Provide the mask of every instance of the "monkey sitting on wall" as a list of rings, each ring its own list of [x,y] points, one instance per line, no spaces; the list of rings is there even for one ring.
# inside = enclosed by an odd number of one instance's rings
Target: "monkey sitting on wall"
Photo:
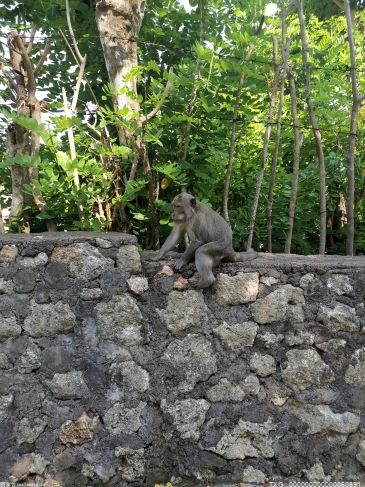
[[[181,240],[186,232],[189,236],[190,244],[182,255],[176,262],[174,268],[179,270],[195,256],[195,263],[201,278],[195,286],[199,289],[206,288],[212,285],[216,280],[212,271],[223,259],[230,262],[241,262],[257,258],[257,253],[252,250],[245,252],[234,252],[232,245],[232,231],[228,223],[216,212],[202,203],[196,200],[194,196],[186,193],[181,193],[175,197],[172,203],[173,208],[172,217],[174,224],[174,228],[160,249],[152,259],[155,261],[159,260]]]

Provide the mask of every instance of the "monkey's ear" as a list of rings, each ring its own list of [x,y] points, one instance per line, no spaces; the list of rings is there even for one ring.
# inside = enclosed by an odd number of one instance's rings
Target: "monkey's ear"
[[[197,202],[195,198],[191,198],[190,201],[192,207],[195,207]]]

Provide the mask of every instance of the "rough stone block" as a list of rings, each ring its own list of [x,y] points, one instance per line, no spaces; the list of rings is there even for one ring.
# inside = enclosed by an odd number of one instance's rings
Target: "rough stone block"
[[[232,277],[222,273],[218,274],[216,282],[214,285],[214,289],[218,302],[223,305],[228,305],[230,306],[243,304],[255,301],[259,288],[259,274],[255,272],[253,273],[248,273],[240,272],[236,275]]]

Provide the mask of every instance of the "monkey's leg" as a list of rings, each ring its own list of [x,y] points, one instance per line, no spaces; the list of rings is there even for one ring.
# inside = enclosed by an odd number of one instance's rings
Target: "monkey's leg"
[[[214,275],[212,271],[214,264],[214,260],[212,256],[203,249],[207,246],[203,246],[198,249],[195,255],[195,261],[197,270],[200,275],[200,279],[196,285],[196,289],[201,289],[206,288],[212,285],[216,280]]]

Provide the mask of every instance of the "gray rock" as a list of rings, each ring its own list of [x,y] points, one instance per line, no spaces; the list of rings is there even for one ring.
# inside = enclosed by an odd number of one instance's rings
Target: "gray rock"
[[[313,273],[307,273],[300,278],[299,284],[301,288],[306,289],[315,279],[315,277]]]
[[[21,261],[20,262],[20,266],[23,267],[30,268],[34,268],[40,266],[45,266],[48,262],[48,256],[45,252],[41,252],[34,257],[23,257]]]
[[[11,474],[9,480],[12,482],[18,482],[23,480],[31,475],[35,479],[39,478],[34,474],[42,475],[49,464],[49,461],[41,455],[33,453],[29,454],[23,455],[12,465],[11,470]],[[46,482],[43,487],[60,487],[59,483],[50,484]]]
[[[273,356],[267,354],[263,355],[258,353],[254,353],[250,361],[250,368],[253,372],[261,377],[265,377],[273,374],[276,370],[276,362]]]
[[[327,281],[327,286],[331,291],[337,295],[340,295],[349,294],[353,292],[353,288],[350,282],[350,280],[348,276],[343,274],[333,274]]]
[[[14,288],[13,282],[11,280],[7,280],[3,278],[0,278],[0,294],[10,294],[13,292]]]
[[[206,379],[217,371],[216,357],[213,351],[210,341],[200,335],[194,334],[190,334],[181,340],[175,340],[168,346],[163,355],[163,359],[172,366],[174,373],[181,377],[181,381],[177,388],[182,392],[187,392],[194,388],[197,383]]]
[[[310,482],[321,482],[330,481],[330,476],[326,476],[323,467],[322,463],[318,461],[309,469],[304,471],[306,475],[307,480]]]
[[[9,369],[13,366],[12,365],[9,360],[6,354],[1,352],[0,353],[0,369]]]
[[[301,406],[293,407],[293,411],[296,416],[308,425],[307,434],[315,434],[319,433],[325,436],[328,440],[338,444],[344,444],[347,440],[348,435],[357,431],[360,423],[360,418],[359,414],[354,414],[350,412],[340,413],[334,413],[328,405],[304,406]]]
[[[345,381],[353,386],[365,388],[365,346],[363,348],[356,350],[352,356],[351,360],[352,364],[348,368],[345,374]]]
[[[296,333],[289,332],[285,337],[285,341],[287,345],[292,346],[305,344],[303,345],[313,345],[315,338],[315,334],[311,332],[307,331],[300,331]]]
[[[112,451],[95,449],[89,449],[84,451],[84,457],[87,462],[84,463],[81,470],[83,475],[94,481],[98,486],[100,482],[107,485],[111,478],[115,475],[117,471],[116,466],[114,459],[112,455]],[[121,457],[121,463],[123,461]],[[90,481],[89,483],[86,485],[90,485]]]
[[[142,315],[134,298],[128,295],[116,295],[108,302],[102,302],[97,304],[95,308],[96,310],[97,326],[99,335],[101,339],[111,341],[123,346],[129,346],[141,344],[144,340],[141,334],[142,326]]]
[[[164,322],[167,328],[174,334],[187,329],[193,326],[203,327],[208,321],[208,309],[204,301],[203,293],[200,291],[192,290],[188,290],[183,292],[177,291],[172,291],[169,295],[166,309],[157,309],[158,313]]]
[[[265,348],[270,349],[272,346],[277,344],[284,340],[284,335],[279,333],[280,334],[268,333],[270,332],[266,332],[264,333],[259,335],[259,339],[263,341],[265,345]]]
[[[334,338],[327,341],[323,341],[315,342],[315,346],[319,349],[326,352],[336,352],[337,350],[345,347],[347,342],[343,339],[338,339]]]
[[[0,316],[0,342],[2,342],[8,339],[8,338],[15,337],[19,336],[21,333],[21,328],[17,323],[16,316],[12,315],[8,317]]]
[[[358,449],[356,454],[356,458],[365,468],[365,438],[361,438],[359,442]]]
[[[274,322],[288,321],[300,323],[304,321],[303,305],[305,302],[302,288],[293,287],[293,286],[289,284],[287,285],[283,285],[265,297],[257,300],[255,303],[251,304],[251,309],[254,320],[260,324],[266,324]]]
[[[29,418],[26,417],[21,419],[17,426],[17,444],[19,445],[23,443],[34,443],[41,434],[45,429],[47,425],[47,420],[45,416],[41,417]]]
[[[328,307],[324,305],[320,305],[319,310],[317,316],[317,321],[321,322],[331,331],[336,332],[341,331],[345,331],[352,332],[359,331],[360,327],[359,319],[356,315],[356,310],[351,307],[341,303],[335,303],[335,307],[333,309]]]
[[[274,451],[272,447],[272,440],[269,435],[271,431],[276,429],[272,422],[271,417],[264,423],[256,423],[240,420],[235,428],[231,431],[226,431],[215,447],[209,448],[208,449],[228,459],[244,460],[246,457],[257,458],[270,458],[274,457]]]
[[[51,261],[53,262],[67,264],[70,275],[75,278],[87,280],[92,280],[96,278],[106,271],[114,269],[114,260],[105,257],[94,247],[88,243],[76,243],[63,247],[56,247],[51,256]]]
[[[100,238],[96,238],[95,241],[96,245],[101,248],[106,249],[112,248],[114,244],[106,239]]]
[[[132,277],[127,280],[127,285],[130,292],[138,296],[142,296],[148,289],[148,282],[147,278],[143,277]]]
[[[0,395],[0,421],[2,421],[7,415],[13,403],[14,399],[14,395],[10,393],[4,395]]]
[[[0,253],[0,263],[8,263],[15,262],[16,259],[18,255],[18,250],[16,246],[14,245],[5,245],[1,248]]]
[[[261,471],[252,467],[253,466],[248,466],[243,472],[242,480],[247,483],[258,484],[264,484],[267,479],[266,480],[266,475]]]
[[[251,321],[246,322],[233,324],[229,324],[225,322],[221,325],[213,329],[213,334],[218,336],[226,346],[232,350],[236,351],[240,351],[245,347],[252,347],[254,343],[257,334],[258,328],[259,328],[257,324]]]
[[[80,296],[82,300],[89,301],[99,300],[103,297],[103,293],[101,289],[99,288],[83,288],[81,292]]]
[[[225,274],[218,274],[216,282],[213,287],[216,294],[216,297],[219,303],[225,305],[239,305],[255,301],[258,293],[259,285],[259,275],[257,272],[249,273],[240,272],[232,277]]]
[[[206,414],[210,407],[209,403],[203,399],[188,399],[176,401],[172,403],[168,403],[164,398],[161,402],[161,408],[164,413],[172,416],[174,427],[183,439],[190,439],[197,442],[200,437],[200,427],[205,421]]]
[[[276,284],[281,281],[279,279],[272,276],[263,276],[261,277],[260,278],[260,283],[264,284],[265,286],[270,287],[275,284]]]
[[[30,373],[37,369],[41,366],[41,352],[38,346],[31,339],[24,353],[19,357],[15,365],[17,369],[20,373]]]
[[[149,387],[149,376],[148,372],[134,362],[132,361],[125,361],[127,362],[116,363],[111,366],[111,373],[112,381],[124,388],[134,389],[141,393],[146,391]]]
[[[244,400],[247,396],[252,395],[257,395],[260,389],[260,385],[259,381],[255,375],[249,375],[245,380],[234,383],[225,378],[221,379],[216,385],[212,387],[207,391],[206,396],[211,402],[240,402]]]
[[[284,381],[295,389],[303,390],[312,385],[320,385],[334,381],[334,374],[328,365],[323,362],[319,354],[313,349],[302,350],[297,349],[287,351],[288,365],[282,372],[282,377]]]
[[[71,310],[68,304],[59,301],[55,303],[45,304],[39,304],[32,300],[31,303],[31,314],[25,318],[23,328],[31,337],[52,336],[57,335],[57,334],[70,332],[73,330],[76,323],[76,316]]]
[[[109,410],[108,409],[103,417],[105,426],[112,435],[118,435],[122,433],[130,434],[139,430],[142,424],[140,417],[142,412],[148,403],[140,401],[136,407],[132,408],[127,407],[122,403],[115,403]]]
[[[143,478],[145,473],[145,468],[146,464],[145,455],[144,449],[134,449],[127,447],[117,447],[115,450],[115,457],[119,460],[120,464],[119,470],[121,471],[121,475],[123,479],[129,482],[133,482]]]
[[[134,245],[121,246],[117,253],[116,258],[117,267],[123,268],[123,271],[133,274],[137,274],[141,272],[142,268],[141,269],[141,264],[140,255],[136,246]]]
[[[33,291],[36,285],[36,275],[33,269],[20,269],[14,277],[14,290],[18,293],[29,293]]]
[[[56,373],[51,381],[48,381],[48,385],[56,398],[64,400],[71,399],[80,399],[86,396],[90,393],[88,388],[84,380],[83,375],[81,371],[73,371],[68,373]]]
[[[280,381],[276,380],[272,377],[265,380],[264,391],[268,399],[276,406],[282,407],[287,401],[291,395],[291,390],[284,384]]]

